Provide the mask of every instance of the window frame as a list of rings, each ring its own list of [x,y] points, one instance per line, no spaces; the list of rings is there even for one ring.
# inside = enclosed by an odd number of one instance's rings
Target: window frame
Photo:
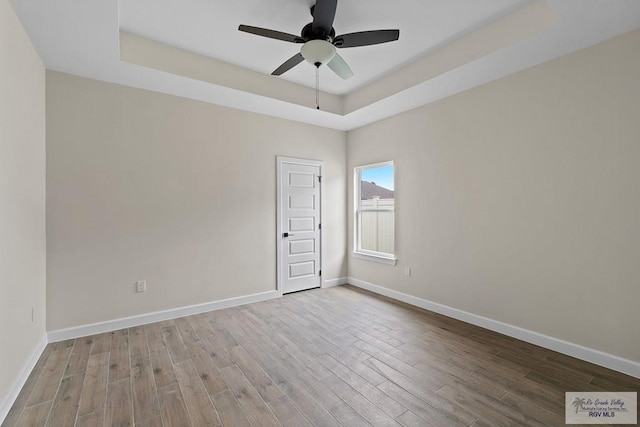
[[[396,227],[395,220],[395,195],[396,167],[393,160],[363,165],[354,167],[354,213],[353,222],[354,226],[353,241],[353,257],[372,261],[390,265],[396,265],[397,261],[395,243],[395,231]],[[363,249],[361,245],[361,213],[364,211],[371,211],[371,209],[361,209],[361,188],[360,183],[363,170],[385,166],[393,166],[394,194],[394,222],[393,226],[394,230],[394,253],[381,252]]]

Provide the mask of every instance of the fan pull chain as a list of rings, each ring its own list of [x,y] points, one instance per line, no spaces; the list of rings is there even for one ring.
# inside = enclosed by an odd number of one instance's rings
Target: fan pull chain
[[[319,86],[319,72],[320,64],[316,64],[316,109],[318,110],[320,109],[319,102],[320,93]]]

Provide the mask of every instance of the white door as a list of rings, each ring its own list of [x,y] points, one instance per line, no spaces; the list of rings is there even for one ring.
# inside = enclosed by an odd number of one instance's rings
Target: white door
[[[278,273],[279,291],[283,293],[294,292],[319,287],[321,283],[321,194],[320,190],[322,162],[278,157],[278,237],[279,241],[278,250]]]

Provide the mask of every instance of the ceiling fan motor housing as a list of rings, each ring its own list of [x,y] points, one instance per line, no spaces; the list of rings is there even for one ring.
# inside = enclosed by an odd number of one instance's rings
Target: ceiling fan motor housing
[[[332,43],[335,37],[336,33],[334,28],[332,27],[329,33],[323,31],[319,33],[314,32],[313,27],[313,23],[309,23],[302,28],[301,35],[302,39],[307,40],[314,40],[318,39],[321,40],[325,40]]]

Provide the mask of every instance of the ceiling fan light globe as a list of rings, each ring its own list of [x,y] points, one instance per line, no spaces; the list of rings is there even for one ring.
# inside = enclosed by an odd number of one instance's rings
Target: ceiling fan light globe
[[[303,45],[301,49],[301,53],[305,60],[312,64],[317,66],[326,64],[332,60],[336,53],[336,48],[329,42],[322,40],[310,40]]]

